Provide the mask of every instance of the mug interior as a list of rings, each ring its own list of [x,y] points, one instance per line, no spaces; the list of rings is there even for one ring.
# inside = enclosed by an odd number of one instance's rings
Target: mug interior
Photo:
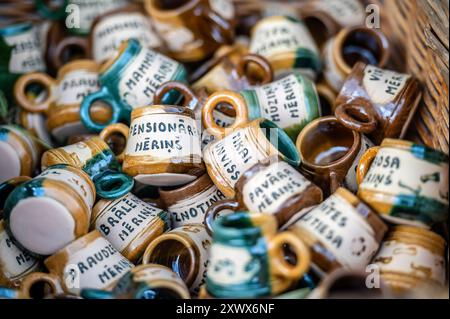
[[[184,243],[180,241],[175,238],[169,238],[159,242],[153,249],[150,258],[149,263],[153,263],[165,266],[170,268],[182,278],[186,282],[192,275],[192,269],[195,267],[192,252]]]
[[[268,141],[283,155],[284,155],[286,161],[291,165],[298,166],[300,161],[300,156],[294,144],[289,136],[273,122],[268,120],[264,120],[259,125]]]
[[[157,9],[162,10],[174,10],[184,6],[185,5],[192,0],[154,0],[153,3],[153,4]]]
[[[345,127],[337,121],[334,120],[330,121],[319,121],[315,127],[307,131],[302,140],[300,147],[300,151],[303,161],[318,166],[328,166],[342,159],[351,149],[354,143],[354,137],[353,132]]]
[[[342,56],[345,62],[349,67],[353,67],[357,62],[362,62],[366,64],[379,65],[382,57],[383,48],[380,42],[376,36],[369,30],[361,29],[357,29],[352,32],[350,32],[344,40],[342,46],[341,50]]]

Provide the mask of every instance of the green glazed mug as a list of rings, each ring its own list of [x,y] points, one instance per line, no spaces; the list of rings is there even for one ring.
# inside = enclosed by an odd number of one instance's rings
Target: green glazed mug
[[[216,130],[224,131],[225,128],[218,126],[214,120],[213,113],[216,107],[222,103],[229,103],[236,111],[236,120],[231,126],[232,129],[245,122],[260,118],[269,119],[285,131],[294,142],[299,133],[306,124],[321,116],[321,112],[318,95],[313,82],[299,74],[291,74],[284,77],[279,80],[265,85],[242,91],[238,94],[227,91],[218,92],[210,96],[206,101],[203,110],[203,119],[205,126],[211,129]]]
[[[291,287],[309,269],[310,261],[310,252],[303,242],[292,233],[288,231],[277,233],[277,223],[274,216],[262,214],[252,214],[242,211],[222,217],[216,220],[213,226],[213,243],[210,251],[211,261],[208,269],[206,281],[206,287],[201,298],[205,293],[218,298],[244,298],[267,297],[281,293]],[[287,244],[296,255],[295,265],[286,261],[282,248]]]
[[[152,104],[154,98],[155,92],[162,83],[173,80],[186,82],[186,71],[184,67],[176,61],[171,59],[148,48],[144,48],[136,39],[131,39],[122,44],[115,56],[102,65],[99,76],[100,90],[87,96],[81,103],[80,116],[83,123],[91,132],[99,132],[110,124],[116,123],[122,121],[129,122],[132,109]],[[90,109],[95,103],[102,101],[110,106],[112,110],[112,119],[107,123],[95,123],[90,114]],[[163,104],[174,105],[180,98],[179,92],[169,92],[164,97]]]

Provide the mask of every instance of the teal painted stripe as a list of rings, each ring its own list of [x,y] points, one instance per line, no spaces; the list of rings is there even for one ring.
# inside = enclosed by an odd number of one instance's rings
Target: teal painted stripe
[[[296,57],[295,59],[293,68],[308,68],[313,69],[316,73],[320,73],[322,69],[322,63],[319,56],[317,54],[310,50],[305,48],[300,48],[296,50]]]
[[[409,195],[398,195],[395,200],[389,215],[410,220],[420,221],[430,226],[436,223],[447,221],[449,208],[448,204],[444,204],[436,200],[421,196]]]
[[[411,151],[414,156],[418,158],[438,165],[442,163],[448,163],[449,159],[448,155],[445,154],[437,150],[428,147],[423,145],[413,144],[411,148]]]
[[[33,26],[32,24],[28,22],[25,22],[23,23],[11,25],[3,28],[0,28],[0,35],[5,37],[17,35],[24,32],[29,31]]]
[[[241,92],[240,93],[246,102],[248,113],[248,117],[250,121],[253,120],[257,119],[261,117],[260,104],[256,93],[255,90],[245,90]]]

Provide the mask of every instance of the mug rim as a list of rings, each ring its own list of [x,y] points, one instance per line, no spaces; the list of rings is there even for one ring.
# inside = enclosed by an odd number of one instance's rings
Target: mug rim
[[[301,160],[301,164],[311,169],[330,169],[343,163],[350,159],[354,155],[356,155],[357,150],[361,143],[361,134],[353,130],[348,129],[339,122],[335,116],[329,115],[331,116],[320,117],[312,121],[305,126],[302,130],[298,136],[296,143],[296,147],[300,156]],[[334,122],[341,127],[352,132],[353,137],[353,141],[352,145],[346,153],[345,155],[330,163],[326,165],[322,165],[314,164],[304,158],[301,149],[302,149],[301,145],[305,137],[309,132],[310,130],[315,129],[321,124],[326,123]]]

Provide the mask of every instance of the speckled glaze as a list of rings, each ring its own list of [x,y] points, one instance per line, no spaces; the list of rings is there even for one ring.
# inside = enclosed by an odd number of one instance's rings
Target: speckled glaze
[[[313,39],[305,25],[301,21],[291,17],[285,16],[271,16],[262,19],[252,28],[249,52],[263,56],[269,61],[271,65],[276,77],[291,71],[296,70],[314,80],[322,67],[318,49]]]
[[[316,185],[320,187],[326,196],[332,193],[341,186],[344,186],[353,192],[357,191],[356,175],[355,174],[357,164],[363,153],[374,144],[358,132],[350,130],[344,126],[333,116],[326,116],[314,120],[306,126],[300,133],[296,142],[296,146],[301,158],[300,172],[306,177],[312,180]]]
[[[0,165],[0,183],[1,183],[17,176],[33,176],[38,165],[40,156],[42,149],[28,132],[15,125],[0,125],[0,147],[2,152],[2,158],[5,162]]]
[[[364,271],[376,253],[387,229],[387,227],[375,213],[353,194],[344,188],[339,188],[337,191],[316,207],[302,215],[295,221],[290,224],[289,229],[305,242],[311,251],[313,263],[324,273],[328,273],[335,269],[340,268],[357,271]]]
[[[42,170],[50,166],[57,164],[67,164],[81,169],[87,173],[94,182],[98,195],[103,198],[112,199],[120,197],[128,193],[133,188],[133,179],[121,172],[121,167],[114,154],[105,142],[100,137],[92,137],[90,139],[70,145],[47,151],[43,154],[41,162]],[[120,185],[113,185],[118,182]]]
[[[345,80],[350,73],[355,63],[360,62],[375,65],[382,68],[387,64],[390,53],[390,49],[388,40],[384,34],[378,29],[373,29],[362,26],[356,26],[342,29],[325,43],[323,51],[324,67],[324,77],[330,88],[337,92],[340,91]]]
[[[4,228],[4,221],[0,219],[0,286],[18,287],[23,277],[30,273],[39,270],[39,265],[38,261],[25,250],[23,250],[16,245],[14,239],[8,235]]]
[[[335,112],[336,117],[341,123],[349,128],[368,135],[376,144],[380,144],[384,138],[403,138],[408,128],[422,95],[422,90],[421,85],[417,79],[410,75],[395,72],[358,62],[354,66],[346,80],[335,102],[336,107]],[[354,116],[354,114],[359,114],[359,116]],[[359,118],[365,119],[363,122]]]
[[[448,185],[449,163],[448,155],[436,150],[404,140],[392,139],[384,139],[380,146],[369,149],[362,157],[358,165],[357,178],[359,185],[358,196],[362,199],[386,220],[392,223],[403,224],[428,228],[437,223],[446,221],[448,217],[449,191]]]
[[[193,296],[197,296],[205,280],[207,268],[209,264],[209,250],[211,243],[211,238],[202,224],[190,224],[174,229],[158,237],[152,241],[145,251],[143,258],[143,264],[147,264],[152,263],[164,265],[170,268],[181,277],[188,287]]]
[[[212,205],[225,197],[211,180],[207,174],[204,174],[192,182],[181,187],[177,188],[160,188],[159,191],[160,197],[171,217],[173,228],[180,227],[192,223],[200,223],[204,221],[204,216],[208,209]]]
[[[231,215],[225,216],[217,220],[213,227],[214,231],[213,242],[210,253],[211,259],[207,274],[205,290],[209,295],[218,298],[251,298],[266,297],[277,294],[286,290],[308,270],[310,262],[310,255],[308,249],[301,240],[288,231],[277,233],[277,224],[274,216],[259,214],[250,214],[246,212],[238,212]],[[285,262],[283,251],[283,244],[288,244],[296,255],[296,263],[292,264]]]
[[[117,299],[190,299],[189,291],[185,284],[178,275],[169,268],[161,265],[154,264],[138,265],[133,268],[119,280],[113,290],[109,292],[102,290],[83,289],[80,295],[87,299],[108,299],[112,298]]]
[[[122,42],[132,38],[138,39],[144,46],[160,51],[164,51],[164,46],[159,36],[154,28],[152,20],[145,14],[143,6],[137,3],[135,3],[113,10],[103,11],[101,15],[94,20],[89,35],[89,46],[88,50],[93,60],[99,63],[103,63],[113,56]]]
[[[56,251],[87,232],[92,208],[95,198],[95,189],[88,175],[78,168],[62,165],[57,165],[49,168],[31,180],[24,183],[14,189],[8,197],[5,203],[4,214],[5,225],[8,231],[15,239],[20,247],[26,249],[32,253],[41,256],[50,255]],[[52,213],[53,217],[58,218],[63,225],[40,223],[36,221],[30,225],[27,220],[37,219],[45,213]],[[25,220],[22,216],[32,201],[35,211]],[[51,203],[53,210],[57,206],[57,211],[46,211]],[[58,230],[63,227],[68,230],[63,234]],[[30,234],[34,234],[35,238],[30,238]],[[42,237],[42,233],[47,234]]]
[[[170,55],[175,59],[184,62],[192,62],[199,61],[206,58],[210,55],[222,44],[232,42],[234,37],[235,15],[234,5],[232,1],[224,0],[192,0],[166,3],[156,0],[144,0],[146,10],[154,22],[155,28],[167,44]]]
[[[102,64],[99,75],[100,90],[88,95],[83,101],[81,105],[80,117],[87,129],[93,132],[99,132],[110,124],[117,123],[121,121],[129,122],[132,110],[143,106],[150,105],[153,101],[155,91],[162,83],[174,80],[184,82],[186,81],[186,71],[183,65],[159,53],[141,45],[136,39],[131,39],[122,43],[115,55]],[[90,116],[90,110],[99,100],[109,105],[112,111],[112,117],[108,122],[102,123],[97,122]],[[175,94],[168,94],[163,102],[169,104],[174,104],[180,97],[176,91]]]
[[[165,105],[153,105],[133,110],[127,144],[124,154],[123,170],[138,181],[145,184],[159,186],[175,186],[191,182],[204,173],[200,142],[200,130],[193,111],[184,107]]]
[[[376,257],[374,258],[373,263],[379,267],[381,277],[384,281],[394,292],[399,293],[407,291],[411,291],[421,286],[427,285],[433,285],[436,289],[445,284],[446,280],[444,254],[445,256],[445,240],[439,235],[431,231],[422,228],[407,226],[396,226],[391,231],[386,238]]]
[[[47,114],[47,128],[52,134],[56,138],[61,141],[74,134],[82,134],[88,132],[80,121],[80,105],[84,97],[98,90],[98,74],[99,68],[98,64],[90,60],[78,60],[67,63],[59,70],[56,79],[54,79],[45,73],[29,73],[22,76],[16,81],[14,92],[15,98],[20,106],[25,110],[29,112],[41,112]],[[111,113],[108,107],[95,106],[92,111],[92,115],[95,121],[105,122],[111,117]],[[27,87],[32,83],[42,86],[47,93],[46,97],[42,99],[38,97],[32,100],[27,95]]]
[[[132,262],[137,262],[141,257],[145,249],[151,241],[165,232],[170,229],[170,217],[168,213],[141,200],[129,192],[128,194],[120,198],[113,200],[99,200],[93,209],[91,221],[91,229],[96,229],[126,258]]]
[[[208,174],[212,180],[222,193],[228,198],[233,198],[235,194],[234,186],[241,175],[255,164],[268,157],[275,155],[280,156],[283,160],[296,167],[300,164],[300,157],[292,141],[287,134],[272,122],[268,120],[258,119],[251,122],[246,125],[227,132],[222,128],[215,125],[211,131],[218,140],[211,143],[203,150],[203,158],[207,168]],[[223,133],[229,133],[224,138]],[[212,126],[206,128],[211,130]]]
[[[219,104],[224,103],[228,103],[235,109],[236,115],[236,121],[229,127],[234,128],[242,124],[244,120],[251,121],[260,118],[265,118],[272,121],[281,128],[284,129],[291,139],[295,141],[299,133],[303,128],[308,123],[321,115],[318,96],[313,82],[304,77],[299,74],[292,74],[282,78],[279,80],[265,85],[245,90],[240,92],[241,98],[235,93],[230,96],[231,92],[225,91],[218,92],[212,95],[206,100],[202,111],[207,114],[204,121],[214,120],[214,111]],[[205,122],[205,126],[209,127],[213,124]]]
[[[50,273],[58,277],[64,291],[67,293],[79,294],[80,290],[86,288],[109,290],[113,289],[117,281],[129,271],[134,265],[124,257],[105,239],[101,235],[97,230],[95,230],[74,241],[53,255],[45,259],[44,263]]]

